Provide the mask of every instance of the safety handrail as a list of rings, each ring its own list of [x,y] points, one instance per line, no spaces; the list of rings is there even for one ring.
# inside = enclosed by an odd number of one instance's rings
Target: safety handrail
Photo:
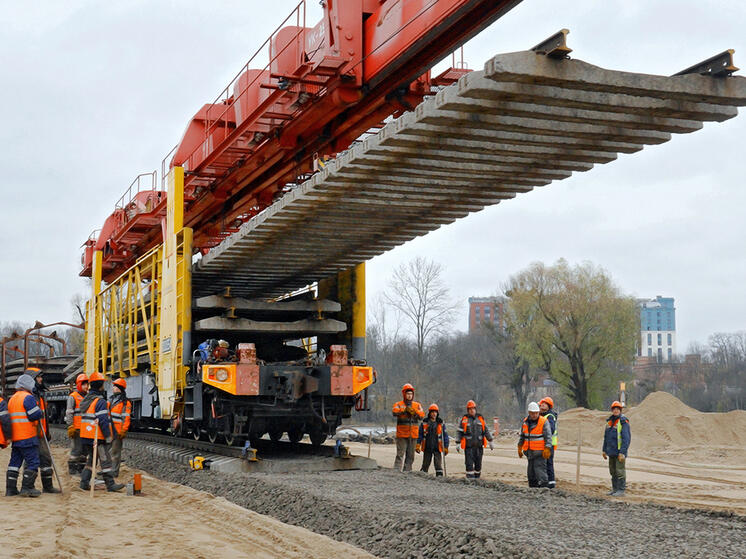
[[[123,209],[132,202],[132,201],[137,194],[142,191],[155,191],[157,183],[157,171],[155,170],[149,173],[142,173],[136,176],[135,178],[120,198],[115,205],[115,209]],[[146,177],[150,177],[150,186],[143,187]]]

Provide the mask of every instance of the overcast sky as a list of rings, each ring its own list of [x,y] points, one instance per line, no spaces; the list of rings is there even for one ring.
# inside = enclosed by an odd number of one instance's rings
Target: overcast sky
[[[212,100],[295,4],[296,0],[212,2],[188,1],[45,1],[23,2],[0,0],[0,102],[5,116],[0,132],[0,208],[0,320],[53,321],[71,318],[70,297],[85,288],[79,277],[81,243],[101,224],[136,174],[159,168],[162,158],[179,140],[190,118],[202,104]],[[625,292],[642,297],[675,296],[679,349],[714,332],[746,329],[746,258],[746,181],[744,167],[746,114],[722,124],[708,123],[702,130],[644,150],[477,213],[373,260],[367,269],[370,296],[384,288],[393,266],[419,255],[442,262],[454,297],[464,304],[456,328],[466,329],[466,297],[496,293],[509,276],[535,260],[551,262],[563,257],[574,263],[587,259],[604,267]],[[479,69],[494,54],[527,49],[563,27],[569,28],[572,56],[607,68],[669,75],[728,48],[736,49],[736,64],[746,68],[746,3],[741,0],[577,0],[561,3],[551,0],[527,0],[466,45],[465,52],[471,68]],[[310,25],[321,17],[317,1],[309,0]]]

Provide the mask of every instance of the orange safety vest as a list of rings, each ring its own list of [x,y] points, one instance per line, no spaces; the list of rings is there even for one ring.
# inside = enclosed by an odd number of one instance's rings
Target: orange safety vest
[[[99,440],[105,440],[105,439],[99,426],[95,423],[97,418],[96,415],[95,410],[97,402],[102,398],[96,397],[89,406],[87,410],[81,414],[81,428],[80,437],[86,439],[92,439],[96,438]]]
[[[11,441],[16,442],[38,437],[38,420],[30,421],[27,414],[24,404],[24,399],[32,393],[22,390],[18,390],[11,398],[8,404],[8,411],[10,415],[12,428],[12,434]]]
[[[43,397],[39,396],[37,401],[40,408],[42,412],[42,416],[39,420],[43,428],[43,435],[41,431],[37,432],[39,436],[44,436],[44,434],[49,433],[48,429],[46,407],[46,402]]]
[[[419,424],[421,419],[426,415],[419,402],[412,401],[408,403],[402,400],[396,403],[393,407],[393,414],[397,415],[397,438],[412,438],[417,439],[419,434]],[[414,409],[417,416],[413,417],[405,412],[408,405]]]
[[[110,412],[113,424],[117,434],[127,433],[130,427],[131,403],[129,400],[121,400],[111,407]]]
[[[462,449],[466,448],[466,437],[468,425],[469,418],[468,414],[462,417],[461,425],[461,429],[462,433],[460,445]],[[486,423],[481,415],[477,415],[474,419],[479,419],[482,425],[483,433],[487,432]],[[484,435],[482,436],[483,442],[483,446],[486,447],[488,446],[487,439]]]
[[[80,405],[84,397],[76,389],[69,395],[75,400],[75,406],[73,416],[73,425],[76,429],[81,430],[81,414]]]
[[[437,427],[436,431],[438,443],[439,452],[443,453],[442,436],[442,431],[443,423],[437,423]],[[423,448],[427,439],[427,435],[429,428],[429,422],[425,422],[421,425],[423,425],[423,432],[424,436],[423,441]]]
[[[528,428],[528,418],[525,418],[522,426],[522,430],[524,437],[524,441],[522,449],[524,451],[531,450],[544,451],[545,445],[543,431],[544,425],[546,421],[546,416],[539,416],[536,426],[529,431]]]
[[[7,445],[9,441],[6,439],[4,431],[0,425],[0,446],[4,446],[3,447]],[[10,414],[8,413],[7,408],[0,411],[0,415],[7,416]],[[4,402],[4,398],[0,397],[0,405]]]

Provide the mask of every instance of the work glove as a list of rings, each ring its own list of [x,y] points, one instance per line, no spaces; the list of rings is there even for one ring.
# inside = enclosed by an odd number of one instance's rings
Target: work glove
[[[72,424],[70,425],[69,425],[67,429],[67,433],[69,438],[74,438],[75,436],[76,427]]]
[[[443,452],[444,452],[444,455],[448,455],[449,451],[448,447],[447,449],[446,447]]]
[[[618,457],[619,462],[620,462],[624,463],[626,458],[624,454],[619,454]]]
[[[602,452],[603,459],[606,460],[608,457],[606,453],[604,452]]]
[[[407,406],[405,409],[405,413],[409,414],[410,415],[414,415],[415,413],[412,407],[411,406]]]
[[[548,448],[544,448],[542,452],[542,458],[545,459],[549,459],[551,456],[551,450]]]
[[[113,437],[111,436],[109,436],[105,438],[105,443],[107,444],[111,444],[113,440]]]
[[[494,450],[494,446],[493,441],[489,441],[489,448],[491,451]]]
[[[415,452],[419,454],[421,451],[421,445],[419,444],[417,444],[415,448]]]
[[[523,452],[521,447],[519,446],[517,449],[519,459],[523,457]]]
[[[461,449],[459,445],[457,448],[457,453],[461,454],[459,453],[461,453]]]
[[[124,432],[120,433],[119,432],[118,437],[121,441],[122,440],[126,437],[126,433]]]

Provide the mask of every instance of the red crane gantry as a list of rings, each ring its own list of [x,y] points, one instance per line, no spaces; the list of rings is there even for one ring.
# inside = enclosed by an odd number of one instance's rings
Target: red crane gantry
[[[302,0],[214,101],[203,106],[191,120],[181,141],[163,161],[162,172],[173,166],[185,167],[185,225],[194,230],[194,247],[205,253],[239,228],[241,224],[271,204],[287,187],[313,173],[315,160],[334,156],[371,128],[414,107],[437,86],[451,84],[467,70],[454,67],[433,78],[429,70],[433,64],[518,4],[521,0],[323,0],[323,19],[313,27],[306,27],[306,0]],[[85,242],[81,275],[90,277],[93,251],[103,251],[103,280],[111,281],[133,264],[138,257],[163,240],[162,226],[166,210],[166,193],[158,189],[155,174],[140,175],[122,197],[100,231]],[[255,67],[267,50],[269,62],[262,69]]]

